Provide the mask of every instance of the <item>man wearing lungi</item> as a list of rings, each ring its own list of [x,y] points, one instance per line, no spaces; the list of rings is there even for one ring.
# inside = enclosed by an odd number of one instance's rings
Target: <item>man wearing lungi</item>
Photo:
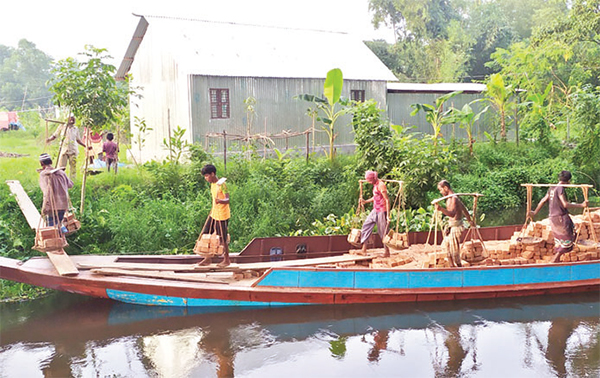
[[[387,235],[389,224],[389,215],[390,205],[385,182],[379,179],[376,171],[367,171],[365,174],[365,180],[373,185],[373,197],[367,200],[360,199],[361,204],[373,203],[373,209],[369,214],[362,227],[361,232],[361,237],[362,251],[366,253],[367,247],[367,243],[366,242],[371,235],[376,224],[377,226],[377,232],[382,240]],[[389,248],[384,245],[384,257],[389,257],[390,255]]]
[[[569,203],[566,198],[564,185],[569,184],[572,176],[570,171],[563,170],[559,174],[559,183],[555,186],[549,188],[547,193],[541,200],[535,209],[530,214],[532,219],[539,211],[545,202],[549,201],[549,219],[555,243],[555,254],[550,262],[556,263],[560,262],[560,256],[564,253],[572,251],[575,240],[575,232],[573,222],[568,213],[568,208],[584,208],[588,206],[588,200],[580,204]]]
[[[461,235],[464,229],[462,217],[466,217],[471,226],[475,226],[467,209],[462,202],[457,196],[452,196],[455,193],[452,189],[448,181],[443,180],[438,183],[437,187],[441,195],[445,197],[450,196],[446,201],[446,209],[437,203],[435,205],[436,210],[449,217],[448,226],[443,230],[444,238],[442,244],[442,250],[446,252],[451,267],[461,267],[460,248]]]

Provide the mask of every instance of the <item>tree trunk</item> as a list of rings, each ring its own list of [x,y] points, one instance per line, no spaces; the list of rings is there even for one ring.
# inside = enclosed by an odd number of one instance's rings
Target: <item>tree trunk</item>
[[[89,127],[86,136],[84,156],[85,156],[85,161],[83,174],[81,191],[80,206],[80,214],[83,214],[84,208],[85,196],[85,192],[87,177],[87,172],[89,159],[87,155],[88,147],[90,139],[90,132]]]
[[[507,139],[506,132],[505,112],[505,111],[503,108],[501,111],[501,140],[505,143]]]

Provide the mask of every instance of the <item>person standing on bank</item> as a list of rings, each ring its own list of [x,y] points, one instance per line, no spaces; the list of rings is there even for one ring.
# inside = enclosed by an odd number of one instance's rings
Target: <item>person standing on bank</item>
[[[218,266],[227,266],[230,264],[227,235],[228,235],[228,221],[230,217],[230,201],[224,178],[219,179],[216,174],[216,168],[213,164],[208,164],[203,167],[201,172],[205,180],[210,183],[210,187],[212,198],[212,209],[202,232],[202,234],[209,234],[216,233],[219,237],[220,242],[223,247],[223,260]],[[211,257],[205,257],[198,265],[209,265],[212,261]]]
[[[58,159],[58,167],[66,167],[69,162],[69,179],[74,180],[76,176],[76,166],[78,151],[77,143],[85,148],[92,149],[92,146],[88,146],[81,140],[78,129],[75,125],[75,117],[71,116],[66,125],[59,126],[52,136],[46,139],[46,144],[54,140],[63,133],[64,135],[64,141],[61,147],[60,155]]]
[[[442,180],[437,185],[438,190],[443,197],[450,196],[446,201],[446,208],[442,207],[439,203],[435,203],[435,209],[445,215],[449,217],[448,227],[443,231],[444,237],[442,244],[442,250],[447,253],[447,257],[451,267],[462,267],[460,255],[460,244],[462,233],[464,229],[462,217],[465,217],[472,227],[476,227],[467,209],[458,196],[451,196],[455,193],[447,180]]]
[[[361,237],[362,251],[366,253],[367,247],[367,240],[371,235],[376,224],[377,226],[377,232],[382,240],[387,234],[389,226],[389,221],[390,205],[385,182],[379,179],[376,171],[367,171],[365,174],[365,180],[373,185],[373,197],[367,200],[360,198],[360,203],[363,205],[367,203],[373,203],[373,209],[369,214],[362,227],[361,232]],[[390,255],[389,248],[384,244],[384,257],[389,257]]]
[[[555,243],[555,254],[550,262],[554,263],[558,263],[562,254],[572,251],[576,237],[574,229],[574,225],[567,208],[584,208],[588,206],[588,200],[580,204],[569,203],[566,198],[564,185],[569,184],[572,176],[570,171],[563,170],[558,174],[559,183],[555,186],[549,188],[546,194],[540,201],[535,210],[531,211],[530,215],[532,219],[539,211],[545,203],[549,201],[549,220]]]
[[[119,150],[117,143],[113,142],[114,136],[112,133],[107,133],[107,141],[103,143],[102,151],[105,155],[105,162],[109,173],[110,171],[111,165],[114,166],[114,172],[117,173],[117,158]]]
[[[58,168],[54,169],[52,165],[52,159],[46,152],[39,157],[40,164],[42,168],[39,178],[39,184],[43,194],[42,210],[41,212],[43,216],[46,216],[48,226],[60,225],[63,219],[65,213],[69,207],[69,198],[68,189],[73,187],[73,182],[68,178],[63,169]],[[66,229],[61,228],[61,232],[65,233]]]

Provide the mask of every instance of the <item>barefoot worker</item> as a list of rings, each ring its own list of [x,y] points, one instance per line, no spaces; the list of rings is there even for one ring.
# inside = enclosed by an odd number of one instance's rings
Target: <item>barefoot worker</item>
[[[389,225],[389,217],[390,205],[385,182],[379,179],[376,171],[367,171],[365,174],[365,180],[373,185],[373,197],[367,200],[360,199],[361,204],[369,203],[373,203],[373,209],[369,214],[362,227],[361,232],[361,237],[362,251],[366,253],[367,247],[367,240],[371,235],[376,224],[377,226],[377,232],[381,238],[383,240],[388,231]],[[389,257],[390,255],[389,248],[384,245],[384,257]]]
[[[228,221],[230,217],[230,202],[226,187],[224,178],[219,179],[216,174],[216,168],[213,164],[208,164],[203,167],[201,172],[205,180],[210,183],[210,187],[212,198],[212,208],[210,214],[201,234],[210,234],[215,233],[219,236],[219,240],[223,248],[223,260],[218,266],[226,266],[230,264],[227,235],[228,235]],[[207,265],[211,263],[213,259],[209,256],[204,258],[205,259],[198,264],[203,265]]]
[[[549,220],[555,243],[555,254],[550,262],[556,263],[560,261],[560,256],[564,253],[570,252],[573,248],[575,239],[574,224],[568,213],[568,208],[585,208],[588,204],[588,200],[580,204],[569,203],[566,198],[564,186],[569,184],[572,176],[570,171],[563,170],[558,174],[559,182],[556,186],[550,187],[545,195],[534,210],[530,214],[532,219],[539,211],[545,202],[549,201]]]
[[[435,209],[450,218],[448,223],[448,227],[443,231],[444,237],[442,244],[442,250],[446,252],[451,267],[461,267],[460,250],[460,242],[462,233],[464,229],[462,218],[466,217],[471,226],[475,226],[467,209],[458,196],[452,196],[456,193],[452,189],[448,181],[443,180],[438,183],[437,187],[441,195],[445,197],[450,196],[446,201],[446,209],[438,204],[440,203],[435,203]]]

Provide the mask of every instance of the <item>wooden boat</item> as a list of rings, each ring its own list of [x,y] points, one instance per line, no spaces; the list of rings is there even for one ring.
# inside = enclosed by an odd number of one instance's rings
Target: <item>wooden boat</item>
[[[202,258],[195,256],[67,256],[62,250],[47,253],[49,257],[35,257],[26,262],[0,257],[0,278],[63,291],[145,305],[191,306],[280,306],[285,305],[413,302],[527,296],[600,290],[600,261],[596,259],[554,264],[542,263],[521,265],[475,266],[456,268],[427,268],[414,264],[382,268],[373,262],[380,258],[376,249],[382,246],[381,240],[376,239],[372,253],[366,255],[350,254],[352,247],[343,236],[315,236],[309,237],[259,238],[254,240],[237,256],[232,256],[233,264],[224,268],[196,265]],[[522,226],[504,226],[478,229],[481,240],[508,240]],[[408,233],[410,245],[423,246],[428,237],[428,232]],[[63,261],[74,265],[61,275],[58,271]],[[424,254],[434,246],[426,245]],[[396,251],[398,257],[408,251]],[[441,232],[435,239],[442,241]]]

